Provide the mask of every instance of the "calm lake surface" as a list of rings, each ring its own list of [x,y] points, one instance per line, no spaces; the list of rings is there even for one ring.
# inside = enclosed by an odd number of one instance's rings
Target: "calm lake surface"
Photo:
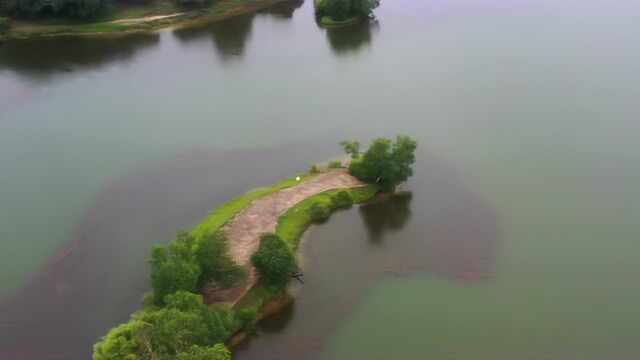
[[[268,10],[194,28],[111,38],[52,38],[0,44],[0,352],[2,359],[88,359],[96,339],[137,309],[148,282],[147,258],[150,244],[169,241],[178,228],[189,228],[216,206],[235,195],[275,181],[339,153],[338,140],[407,133],[420,141],[416,174],[405,187],[412,194],[338,212],[325,224],[313,226],[302,243],[300,259],[305,269],[305,285],[291,284],[292,304],[280,314],[265,319],[254,336],[235,352],[238,359],[323,359],[626,360],[640,358],[640,241],[640,147],[637,140],[640,133],[640,4],[630,0],[470,0],[448,1],[383,0],[375,21],[346,29],[324,30],[315,25],[311,0],[284,2]]]

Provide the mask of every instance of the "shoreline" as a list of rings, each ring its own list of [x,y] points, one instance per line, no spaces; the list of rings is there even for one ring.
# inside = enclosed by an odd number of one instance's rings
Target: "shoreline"
[[[156,14],[151,7],[145,16],[134,18],[125,17],[112,20],[77,24],[70,23],[52,24],[25,23],[13,28],[6,34],[0,36],[0,44],[4,41],[71,36],[84,36],[88,37],[95,36],[123,36],[136,33],[148,33],[173,28],[183,28],[203,23],[217,21],[268,8],[285,0],[228,0],[203,8],[181,12]]]

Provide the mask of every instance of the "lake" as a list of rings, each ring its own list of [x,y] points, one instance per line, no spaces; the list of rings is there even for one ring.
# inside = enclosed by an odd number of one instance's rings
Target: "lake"
[[[263,320],[255,335],[237,349],[236,359],[483,359],[624,360],[639,358],[640,235],[640,149],[637,140],[640,129],[640,5],[630,0],[472,0],[444,1],[383,0],[374,20],[348,28],[325,30],[316,25],[311,1],[285,1],[272,8],[214,23],[149,34],[94,38],[49,38],[0,44],[0,351],[6,359],[87,359],[94,341],[136,310],[148,285],[148,256],[150,244],[168,242],[179,228],[190,228],[223,201],[340,154],[339,140],[408,134],[420,141],[415,176],[403,187],[413,195],[377,201],[337,213],[325,224],[312,226],[302,243],[299,256],[305,272],[304,284],[291,283],[292,303],[282,312]]]

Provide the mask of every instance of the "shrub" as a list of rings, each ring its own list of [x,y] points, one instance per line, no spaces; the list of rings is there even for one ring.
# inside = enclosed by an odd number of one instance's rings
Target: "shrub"
[[[218,232],[206,232],[201,236],[197,242],[196,258],[201,269],[201,273],[198,282],[199,286],[203,286],[208,282],[212,280],[216,281],[223,287],[229,287],[246,276],[246,272],[244,268],[236,264],[228,254],[228,244],[227,240],[222,233]]]
[[[285,243],[275,234],[267,233],[261,236],[260,244],[258,249],[252,256],[252,262],[259,272],[262,278],[271,284],[285,284],[290,278],[293,273],[296,269],[296,260],[289,246]]]
[[[310,210],[310,212],[312,221],[321,222],[325,221],[329,218],[331,211],[328,206],[325,205],[319,202],[315,202],[311,205]]]
[[[335,161],[330,161],[327,167],[329,168],[327,169],[334,169],[341,168],[342,166],[342,162],[338,160],[333,160]]]
[[[331,203],[332,207],[336,208],[347,207],[352,205],[353,204],[353,200],[351,196],[348,192],[344,191],[340,191],[331,198]]]
[[[257,307],[246,308],[241,310],[238,314],[238,320],[242,328],[248,330],[254,330],[257,323],[260,319],[260,314]]]
[[[319,170],[316,164],[314,163],[313,162],[310,166],[309,173],[314,174],[318,173],[319,171]]]
[[[6,34],[10,31],[11,27],[11,22],[9,18],[4,17],[0,17],[0,35]]]

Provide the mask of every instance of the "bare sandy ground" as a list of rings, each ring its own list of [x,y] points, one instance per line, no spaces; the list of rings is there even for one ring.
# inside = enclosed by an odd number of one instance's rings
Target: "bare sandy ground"
[[[252,254],[257,250],[260,240],[260,235],[266,232],[274,232],[279,218],[284,212],[306,198],[331,189],[356,187],[365,185],[364,183],[350,175],[346,169],[336,169],[323,174],[292,187],[281,190],[277,192],[255,200],[243,209],[223,227],[222,231],[226,234],[229,244],[230,255],[238,264],[247,268],[249,272],[248,281],[229,289],[221,289],[214,283],[208,284],[204,290],[205,302],[210,303],[224,301],[235,303],[254,285],[258,277],[257,273],[250,260]]]

